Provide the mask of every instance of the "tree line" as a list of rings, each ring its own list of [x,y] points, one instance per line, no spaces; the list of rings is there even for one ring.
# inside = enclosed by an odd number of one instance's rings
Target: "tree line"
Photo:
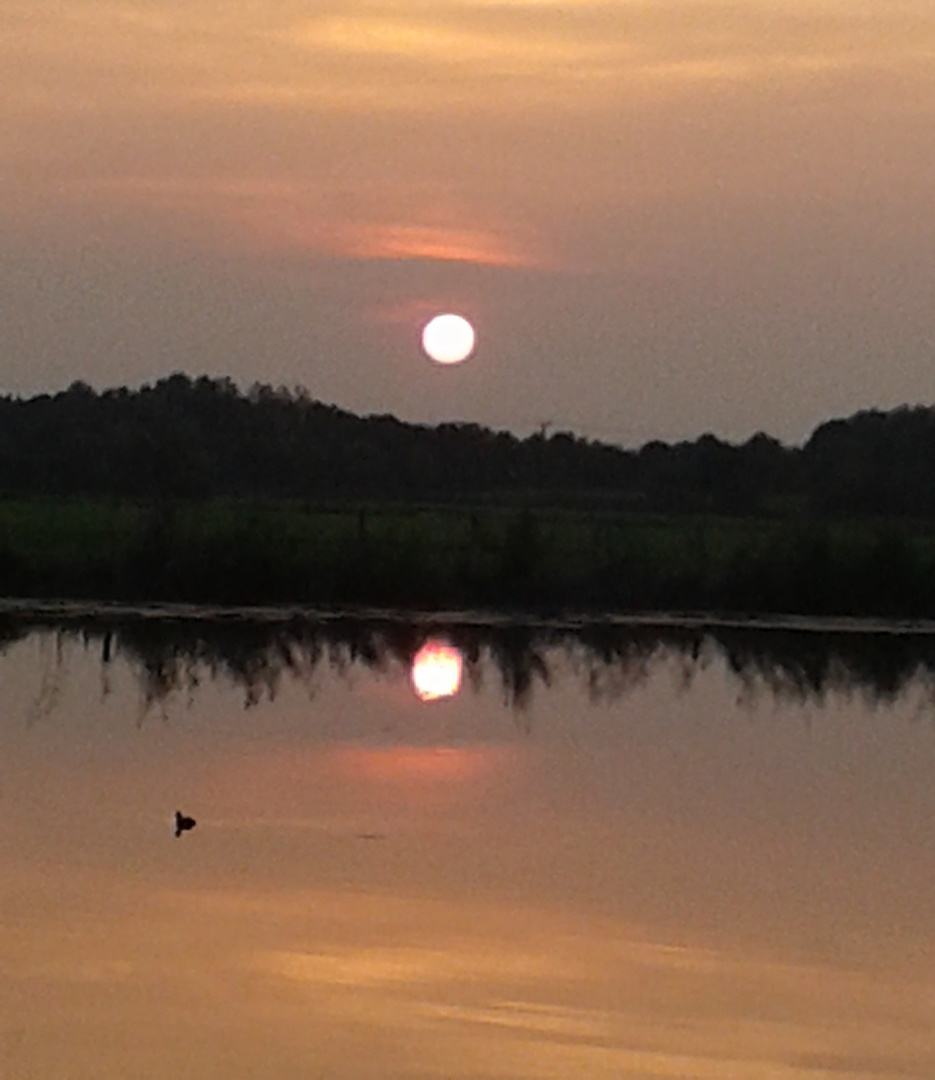
[[[935,515],[935,408],[927,406],[865,411],[821,424],[801,447],[789,447],[761,431],[740,445],[710,435],[672,444],[656,441],[632,450],[564,432],[538,432],[526,438],[473,423],[413,424],[386,414],[362,417],[314,399],[306,389],[256,385],[244,392],[229,378],[192,377],[177,373],[136,389],[122,387],[98,392],[81,381],[56,394],[0,397],[0,493],[8,497],[83,496],[140,500],[189,499],[217,497],[291,498],[309,501],[385,499],[430,502],[497,500],[599,506],[622,511],[787,516],[799,514],[930,518]]]

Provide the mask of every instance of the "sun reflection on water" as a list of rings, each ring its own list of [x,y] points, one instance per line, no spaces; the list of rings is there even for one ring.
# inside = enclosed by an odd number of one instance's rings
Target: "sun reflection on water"
[[[455,696],[460,689],[462,677],[463,661],[460,651],[447,643],[439,640],[428,640],[413,658],[410,676],[412,686],[419,699],[426,702]]]

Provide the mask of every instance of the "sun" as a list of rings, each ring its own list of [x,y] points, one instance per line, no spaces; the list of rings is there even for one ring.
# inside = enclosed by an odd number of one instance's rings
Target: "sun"
[[[473,352],[475,344],[475,331],[470,322],[461,315],[447,313],[435,316],[423,327],[422,338],[423,349],[431,359],[440,364],[456,364],[466,359]]]

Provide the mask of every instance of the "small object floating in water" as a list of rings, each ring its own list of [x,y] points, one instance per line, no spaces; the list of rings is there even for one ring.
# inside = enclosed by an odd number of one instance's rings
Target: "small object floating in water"
[[[180,811],[176,811],[174,819],[175,826],[175,830],[174,834],[176,838],[180,837],[182,832],[190,830],[194,828],[197,821],[193,818],[182,814]]]

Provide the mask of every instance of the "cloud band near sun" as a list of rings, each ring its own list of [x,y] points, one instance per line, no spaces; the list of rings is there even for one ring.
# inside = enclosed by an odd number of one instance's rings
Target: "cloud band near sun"
[[[300,253],[364,260],[418,260],[467,263],[483,266],[509,268],[539,268],[551,263],[536,244],[519,235],[520,230],[482,224],[480,212],[454,207],[431,210],[430,222],[410,214],[401,205],[399,214],[381,214],[363,207],[359,217],[334,212],[329,192],[315,191],[294,182],[203,177],[146,179],[131,177],[83,185],[73,193],[87,215],[93,216],[97,205],[111,214],[121,205],[137,213],[144,212],[196,241],[199,235],[213,247],[218,241],[261,254]]]
[[[491,231],[479,229],[398,223],[378,226],[352,226],[335,237],[339,254],[363,259],[416,259],[464,262],[497,267],[526,267],[536,265],[539,261],[509,238]]]

